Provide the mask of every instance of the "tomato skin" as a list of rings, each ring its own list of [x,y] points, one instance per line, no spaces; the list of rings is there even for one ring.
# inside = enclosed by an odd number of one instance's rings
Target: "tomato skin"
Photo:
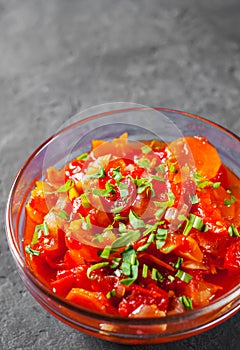
[[[165,245],[159,250],[163,253],[167,254],[171,251],[174,251],[175,254],[181,257],[189,259],[194,261],[201,262],[203,258],[203,254],[196,240],[190,236],[185,236],[180,234],[174,235],[176,234],[168,234]]]
[[[72,288],[70,292],[68,294],[66,298],[68,300],[88,309],[90,308],[91,309],[95,311],[110,314],[116,315],[117,314],[117,310],[110,304],[104,293],[100,292],[89,291],[85,289],[81,288]]]
[[[75,260],[78,259],[84,259],[84,261],[91,262],[97,262],[101,260],[101,259],[98,254],[99,248],[95,247],[91,247],[86,244],[84,244],[70,236],[67,236],[66,239],[66,244],[68,248],[71,252],[78,252],[78,257],[75,256]],[[74,254],[70,255],[72,260],[74,260]]]
[[[227,251],[224,262],[224,267],[229,270],[238,271],[240,272],[240,240],[238,237],[230,246]]]
[[[135,283],[129,287],[130,294],[122,300],[119,306],[118,310],[120,315],[124,317],[128,317],[133,311],[137,309],[142,305],[156,305],[159,310],[166,311],[168,302],[168,295],[165,291],[158,287],[150,283],[145,289]]]
[[[75,277],[73,273],[72,272],[68,272],[70,273],[61,278],[56,280],[51,283],[51,286],[54,292],[55,293],[60,295],[61,296],[66,296],[73,287],[74,285]]]
[[[211,179],[211,181],[216,182],[220,182],[222,186],[226,189],[229,187],[228,174],[226,168],[222,163],[215,177]]]

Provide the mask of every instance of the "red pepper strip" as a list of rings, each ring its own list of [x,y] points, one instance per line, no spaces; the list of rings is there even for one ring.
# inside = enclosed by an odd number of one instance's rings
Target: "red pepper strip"
[[[151,261],[157,264],[158,265],[159,265],[166,268],[167,269],[171,271],[174,271],[174,268],[172,266],[165,262],[161,260],[150,254],[146,253],[141,253],[140,255],[139,253],[139,258],[143,257],[146,258]]]

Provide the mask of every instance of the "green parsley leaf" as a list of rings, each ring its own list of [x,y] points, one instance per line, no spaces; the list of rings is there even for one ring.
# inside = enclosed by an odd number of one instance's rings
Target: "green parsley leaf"
[[[152,268],[151,277],[152,279],[157,281],[161,282],[163,281],[163,277],[162,275],[156,268]]]
[[[157,229],[156,238],[156,247],[157,249],[161,249],[164,245],[166,241],[168,233],[168,230],[167,229],[163,229],[159,228]]]
[[[160,182],[165,182],[165,179],[161,176],[155,175],[151,175],[151,178]]]
[[[111,213],[120,213],[122,211],[123,207],[124,206],[120,206],[116,207],[110,210]]]
[[[178,163],[174,162],[176,163],[172,163],[171,162],[170,167],[169,169],[171,173],[177,173],[178,171],[176,167],[174,166]]]
[[[105,246],[103,250],[101,252],[100,257],[104,259],[108,259],[111,252],[111,246]]]
[[[176,274],[175,273],[175,277],[177,277],[181,280],[187,283],[189,283],[192,278],[193,277],[189,274],[181,270],[178,270]]]
[[[135,242],[140,238],[141,234],[139,230],[128,230],[128,231],[117,238],[112,244],[112,248],[117,248],[126,246],[130,243],[134,243]]]
[[[129,194],[128,187],[128,185],[122,182],[119,182],[118,185],[119,190],[120,194],[121,199],[122,198],[126,198]]]
[[[58,216],[64,220],[68,221],[69,220],[69,216],[65,210],[60,210],[60,213],[59,211]]]
[[[187,310],[191,310],[193,309],[192,300],[192,299],[186,296],[180,296],[179,299],[180,301]]]
[[[145,145],[141,147],[142,153],[147,154],[151,152],[152,150],[152,148],[147,145]]]
[[[211,186],[211,187],[216,189],[220,187],[221,186],[221,182],[217,182],[213,183],[212,181]]]
[[[90,178],[91,179],[105,178],[106,176],[105,170],[103,166],[102,166],[97,173],[91,175]]]
[[[182,263],[183,259],[184,258],[178,257],[177,261],[174,265],[174,268],[179,269]]]
[[[113,289],[106,294],[106,298],[109,299],[112,297],[116,296],[116,291],[117,290]]]
[[[118,267],[120,263],[121,259],[122,258],[113,258],[113,259],[110,266],[113,270],[114,269]]]
[[[199,199],[197,194],[189,194],[189,197],[191,204],[195,204],[199,203]]]
[[[92,227],[91,221],[90,218],[90,214],[89,214],[85,217],[81,217],[82,221],[82,229],[86,231],[90,230]]]
[[[138,274],[138,265],[135,265],[131,266],[132,273],[132,277],[131,277],[124,279],[120,280],[120,283],[128,286],[135,282],[136,278],[137,280]]]
[[[175,277],[171,275],[168,275],[167,277],[170,282],[173,282],[175,279]]]
[[[69,191],[70,189],[74,187],[74,181],[72,179],[68,179],[66,183],[58,188],[55,192],[59,192],[61,193]]]
[[[229,206],[236,202],[236,199],[232,194],[230,199],[224,199],[224,204],[225,206]]]
[[[151,233],[148,238],[147,243],[141,246],[136,250],[140,252],[147,250],[150,245],[154,240],[155,238],[155,234],[153,233]]]
[[[35,244],[38,242],[39,232],[42,231],[44,235],[44,236],[48,236],[49,235],[49,231],[48,227],[47,222],[44,221],[43,224],[36,225],[35,227],[32,243]]]
[[[86,194],[84,193],[80,195],[81,201],[82,206],[85,208],[90,208],[91,205],[89,200]]]
[[[115,193],[115,189],[114,185],[113,185],[108,182],[106,182],[105,189],[101,189],[95,188],[92,189],[92,193],[97,196],[101,197],[105,197],[109,195],[109,194],[113,194]]]
[[[84,152],[86,153],[83,153],[76,158],[78,160],[86,160],[88,157],[88,153]]]
[[[121,173],[121,169],[119,165],[118,167],[114,168],[113,171],[113,177],[117,183],[118,182],[123,178],[123,176]]]
[[[32,249],[30,246],[31,245],[27,245],[25,248],[26,253],[27,253],[34,256],[39,256],[41,252],[37,250]]]
[[[88,278],[91,279],[91,272],[97,269],[100,269],[109,265],[109,262],[99,262],[101,263],[97,263],[93,265],[92,265],[88,268],[86,273]]]
[[[149,267],[145,264],[143,264],[142,271],[142,276],[143,278],[147,278],[148,268]]]
[[[151,168],[151,165],[149,159],[145,158],[141,158],[137,161],[137,165],[144,168],[149,169]]]
[[[236,236],[234,237],[239,237],[240,235],[240,234],[237,228],[236,228],[234,224],[231,224],[228,229],[229,236],[233,237]]]
[[[156,171],[162,173],[164,175],[166,173],[165,166],[166,165],[162,164],[160,165],[156,167],[155,166]]]
[[[130,210],[129,215],[129,221],[131,226],[135,229],[141,228],[145,227],[145,223],[144,222],[133,210]]]

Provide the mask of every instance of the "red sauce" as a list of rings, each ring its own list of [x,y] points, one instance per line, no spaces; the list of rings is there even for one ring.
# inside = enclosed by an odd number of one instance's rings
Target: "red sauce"
[[[204,137],[189,137],[177,140],[168,145],[156,140],[140,142],[130,142],[125,134],[110,142],[94,140],[91,151],[72,160],[61,169],[49,168],[44,181],[37,182],[27,203],[24,242],[27,262],[35,275],[56,293],[73,302],[96,311],[127,317],[160,317],[169,314],[185,312],[206,305],[238,284],[240,279],[240,181],[222,162],[215,148]]]

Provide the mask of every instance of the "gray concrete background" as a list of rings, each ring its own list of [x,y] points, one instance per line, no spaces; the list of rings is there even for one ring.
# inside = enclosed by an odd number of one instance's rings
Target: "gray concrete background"
[[[1,227],[0,246],[0,349],[71,349],[87,350],[92,348],[113,350],[131,348],[127,346],[118,345],[95,339],[76,331],[61,323],[49,315],[34,301],[26,290],[16,271],[15,265],[8,249],[4,231],[4,211],[9,187],[19,167],[32,151],[76,112],[91,106],[108,102],[123,101],[140,103],[145,105],[167,107],[199,114],[228,128],[240,135],[240,2],[236,0],[203,0],[199,1],[181,0],[116,1],[112,0],[85,1],[71,0],[0,0],[0,179],[0,223]],[[240,318],[239,314],[212,330],[189,339],[170,344],[143,347],[134,345],[131,349],[147,349],[190,350],[222,349],[237,350],[240,339]]]

